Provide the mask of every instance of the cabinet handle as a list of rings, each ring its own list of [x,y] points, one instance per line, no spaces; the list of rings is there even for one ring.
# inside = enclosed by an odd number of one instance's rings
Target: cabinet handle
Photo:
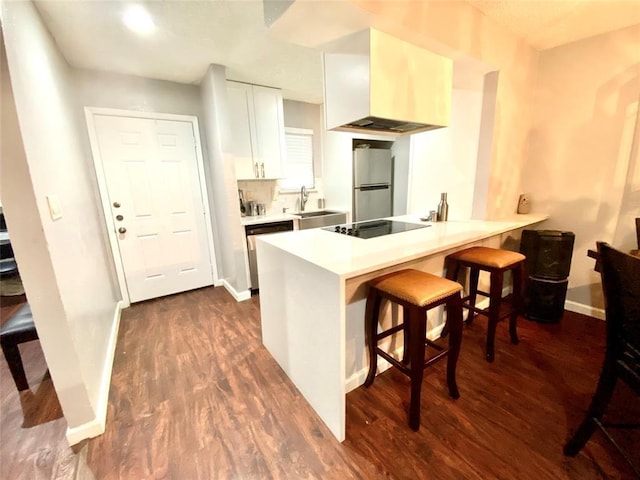
[[[254,175],[256,178],[260,178],[259,171],[259,167],[257,162],[255,163],[254,164]]]
[[[262,162],[261,165],[261,177],[264,178],[265,178],[265,169],[264,162]]]

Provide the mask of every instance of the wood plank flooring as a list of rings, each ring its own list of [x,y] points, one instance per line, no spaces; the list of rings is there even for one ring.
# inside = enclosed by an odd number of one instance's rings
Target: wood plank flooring
[[[360,388],[347,395],[347,441],[338,443],[260,343],[259,297],[238,304],[223,288],[207,288],[137,304],[123,312],[114,366],[105,434],[87,442],[78,457],[86,452],[86,462],[76,460],[78,478],[113,479],[466,479],[633,479],[632,471],[599,431],[576,458],[564,458],[561,447],[572,430],[579,424],[596,385],[604,350],[604,322],[568,312],[560,324],[548,325],[520,320],[520,346],[510,345],[505,323],[498,326],[495,363],[486,364],[483,353],[486,324],[481,318],[465,329],[458,369],[459,400],[451,400],[446,393],[444,361],[425,371],[420,432],[407,428],[408,380],[394,369],[379,375],[370,389]],[[38,342],[31,342],[22,348],[28,377],[41,415],[23,421],[25,401],[15,390],[4,359],[0,362],[1,380],[0,445],[0,479],[67,478],[60,464],[71,463],[63,441],[66,424],[60,413]],[[638,399],[620,385],[612,403],[610,418],[630,414],[640,418]],[[616,436],[640,462],[640,438],[636,431]]]

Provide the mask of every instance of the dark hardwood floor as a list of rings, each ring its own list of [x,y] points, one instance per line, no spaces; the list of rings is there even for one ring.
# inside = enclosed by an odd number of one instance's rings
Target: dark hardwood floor
[[[564,458],[561,446],[581,420],[594,390],[604,351],[605,322],[568,312],[559,324],[547,325],[523,320],[519,321],[520,346],[510,345],[505,323],[498,326],[495,363],[485,363],[483,352],[486,324],[481,318],[465,329],[458,369],[459,400],[449,399],[445,384],[445,362],[439,362],[425,372],[422,399],[422,426],[417,434],[408,428],[406,414],[409,397],[408,379],[393,369],[379,376],[369,390],[361,387],[347,395],[347,440],[338,444],[260,343],[259,297],[238,304],[221,288],[208,288],[137,304],[123,312],[113,373],[105,434],[71,450],[64,442],[65,424],[37,341],[21,346],[32,391],[18,395],[4,360],[0,362],[1,380],[0,445],[0,479],[26,478],[166,479],[432,479],[633,479],[632,471],[599,431],[576,458]],[[639,399],[621,385],[616,390],[609,417],[613,420],[623,415],[640,418]],[[640,435],[628,431],[615,437],[640,461]]]

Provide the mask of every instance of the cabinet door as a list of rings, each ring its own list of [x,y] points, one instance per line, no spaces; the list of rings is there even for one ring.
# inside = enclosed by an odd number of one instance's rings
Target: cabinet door
[[[227,82],[227,90],[231,136],[230,153],[235,156],[236,176],[238,180],[251,179],[258,178],[258,166],[254,159],[255,142],[251,125],[253,116],[253,102],[251,85],[233,82]]]
[[[260,177],[273,179],[282,177],[283,163],[285,152],[283,109],[283,102],[281,90],[258,86],[253,86],[253,100],[255,115],[255,134],[258,153],[254,152],[254,159],[258,164]]]

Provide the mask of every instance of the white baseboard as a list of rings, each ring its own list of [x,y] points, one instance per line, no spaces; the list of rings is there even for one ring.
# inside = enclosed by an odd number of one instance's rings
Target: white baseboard
[[[604,309],[598,308],[588,305],[567,300],[564,305],[565,310],[567,310],[578,313],[586,315],[603,320],[606,318]]]
[[[122,308],[126,303],[121,300],[116,304],[110,333],[107,346],[107,350],[101,378],[96,408],[96,414],[94,419],[81,425],[72,428],[68,427],[66,433],[66,438],[70,445],[74,445],[85,439],[92,438],[104,433],[106,426],[106,420],[109,392],[116,347]]]
[[[239,292],[230,284],[226,280],[222,279],[222,284],[227,291],[232,295],[237,302],[248,300],[251,298],[251,291],[247,290]]]

